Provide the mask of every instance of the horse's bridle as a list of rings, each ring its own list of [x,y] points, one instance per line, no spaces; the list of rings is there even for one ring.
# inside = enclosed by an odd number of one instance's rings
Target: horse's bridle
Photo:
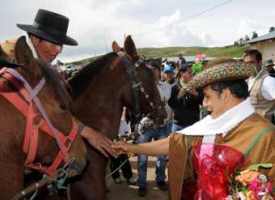
[[[4,78],[10,82],[16,89],[17,87],[18,92],[0,92],[1,97],[2,96],[17,108],[26,118],[26,126],[24,139],[23,146],[23,150],[26,154],[25,166],[39,171],[51,176],[55,173],[57,169],[62,163],[66,163],[68,159],[68,154],[71,146],[73,142],[76,138],[79,131],[79,128],[75,122],[73,122],[73,126],[70,133],[66,136],[61,132],[54,128],[49,119],[40,101],[36,96],[43,87],[46,81],[43,78],[33,90],[26,80],[15,70],[10,68],[2,68],[0,71],[0,76]],[[56,157],[50,166],[44,166],[40,163],[35,163],[35,160],[38,149],[38,130],[42,130],[42,131],[55,139],[60,150],[59,151]],[[24,87],[21,86],[23,82]]]
[[[156,106],[150,99],[150,95],[146,93],[145,89],[142,84],[142,83],[138,78],[137,70],[135,70],[143,64],[145,64],[145,62],[144,60],[140,58],[139,60],[134,63],[131,62],[131,57],[130,59],[128,55],[125,55],[121,56],[122,63],[123,62],[129,66],[126,70],[130,81],[132,93],[133,104],[133,108],[132,112],[133,116],[133,122],[138,122],[138,120],[140,120],[142,116],[142,113],[140,107],[140,97],[139,93],[143,94],[146,100],[148,100],[148,102],[153,111],[161,110],[162,109],[161,105],[157,107]]]

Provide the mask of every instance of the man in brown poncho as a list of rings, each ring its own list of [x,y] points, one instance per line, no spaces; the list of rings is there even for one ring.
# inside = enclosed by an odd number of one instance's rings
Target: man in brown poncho
[[[169,155],[169,168],[168,173],[170,189],[170,199],[174,200],[187,199],[220,200],[228,195],[228,175],[232,174],[236,169],[245,169],[252,164],[265,163],[273,163],[272,167],[265,172],[271,179],[274,191],[275,183],[275,129],[272,124],[256,113],[250,101],[247,83],[244,80],[255,73],[255,66],[234,61],[233,59],[221,62],[217,62],[196,76],[188,84],[181,92],[183,93],[197,89],[202,89],[204,96],[203,104],[211,114],[200,121],[191,126],[171,135],[165,139],[153,142],[138,145],[122,144],[117,144],[112,147],[118,151],[121,151],[139,154],[156,155],[162,154]]]

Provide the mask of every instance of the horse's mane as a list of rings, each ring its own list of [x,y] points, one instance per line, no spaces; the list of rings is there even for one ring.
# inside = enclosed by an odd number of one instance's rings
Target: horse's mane
[[[63,109],[69,110],[71,106],[72,102],[71,96],[70,95],[67,91],[66,86],[64,81],[60,81],[60,77],[57,71],[50,65],[43,63],[39,62],[43,74],[48,83],[51,84],[52,88],[54,89],[56,94],[59,98],[61,102],[60,102]]]
[[[68,81],[69,84],[71,88],[71,91],[73,98],[76,98],[86,90],[90,82],[104,69],[108,66],[112,65],[110,64],[118,54],[112,52],[107,54],[106,54],[98,58],[94,61],[86,65],[71,78]]]

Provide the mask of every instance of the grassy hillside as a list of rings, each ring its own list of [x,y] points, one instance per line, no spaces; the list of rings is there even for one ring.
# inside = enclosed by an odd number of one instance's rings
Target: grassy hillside
[[[138,49],[138,54],[143,55],[147,58],[169,57],[175,57],[179,55],[179,54],[183,54],[185,56],[193,56],[197,54],[197,53],[201,53],[205,54],[209,57],[217,57],[215,58],[224,57],[240,57],[244,51],[245,47],[238,47],[229,46],[225,47],[215,47],[211,48],[203,47],[176,47],[156,48],[144,48]],[[80,61],[72,62],[75,64],[84,64],[90,62],[96,58],[94,57],[90,58],[88,58]]]
[[[205,54],[209,57],[240,57],[242,54],[245,48],[243,47],[237,47],[229,46],[227,47],[216,47],[212,48],[200,47],[177,47],[157,48],[146,48],[138,49],[139,54],[144,55],[147,57],[174,57],[179,55],[177,54],[182,54],[186,56],[193,56],[197,54],[197,53],[201,53]]]

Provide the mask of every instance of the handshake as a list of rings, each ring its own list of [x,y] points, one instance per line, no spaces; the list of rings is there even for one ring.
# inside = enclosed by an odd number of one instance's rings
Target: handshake
[[[169,151],[169,137],[165,137],[167,138],[157,140],[155,141],[139,144],[130,144],[122,141],[116,142],[111,145],[112,150],[117,153],[116,154],[116,155],[123,154],[133,155],[138,154],[138,155],[142,154],[150,156],[167,155],[168,155]]]
[[[138,145],[136,145],[130,144],[125,141],[115,141],[111,146],[112,149],[115,154],[115,156],[117,156],[123,154],[128,154],[129,158],[130,157],[135,155],[133,151],[135,149],[134,147]]]
[[[151,156],[164,155],[168,155],[169,149],[169,137],[150,142],[139,144],[131,144],[127,143],[124,141],[112,142],[112,141],[95,130],[88,127],[85,127],[81,132],[81,136],[85,138],[90,145],[91,145],[108,158],[111,154],[113,156],[117,156],[121,154],[142,154]]]

